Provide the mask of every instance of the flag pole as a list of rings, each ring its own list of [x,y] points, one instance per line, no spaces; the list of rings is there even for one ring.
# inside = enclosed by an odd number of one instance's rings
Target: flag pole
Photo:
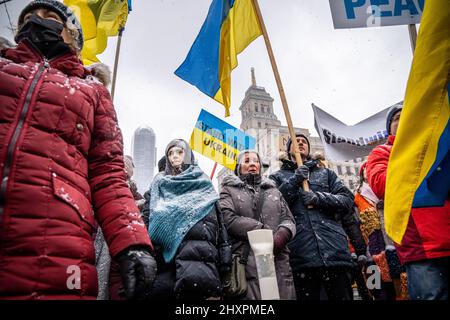
[[[116,82],[118,65],[120,52],[121,43],[122,35],[124,28],[125,27],[121,27],[120,29],[119,27],[118,39],[116,47],[115,59],[114,66],[113,77],[111,91],[111,96],[113,102],[114,100],[115,88]]]
[[[262,15],[258,2],[258,0],[252,0],[256,11],[263,35],[275,78],[280,96],[289,131],[290,137],[292,142],[296,142],[296,136],[291,117],[287,101],[281,79],[276,62],[268,34]],[[297,143],[293,143],[294,149],[294,154],[297,165],[300,166],[303,164],[300,153]],[[308,181],[304,179],[303,184],[303,188],[305,191],[309,191]]]
[[[417,32],[416,25],[414,24],[409,24],[408,27],[409,35],[411,46],[412,51],[413,55],[415,50],[417,39]]]
[[[214,176],[217,166],[217,162],[215,162],[215,163],[210,176],[210,180],[212,180]]]

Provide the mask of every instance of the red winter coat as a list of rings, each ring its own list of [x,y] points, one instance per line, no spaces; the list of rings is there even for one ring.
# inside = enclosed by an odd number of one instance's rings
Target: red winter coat
[[[405,234],[401,245],[396,244],[397,253],[402,263],[450,256],[450,201],[447,199],[443,207],[434,207],[412,208],[411,213]],[[387,143],[374,148],[368,158],[367,165],[367,175],[370,186],[379,199],[384,199],[385,191],[387,168],[388,162],[395,136],[389,136]]]
[[[124,170],[122,137],[109,93],[104,86],[92,77],[73,53],[69,53],[44,63],[42,56],[24,41],[17,48],[2,50],[0,56],[0,172],[2,181],[0,189],[0,298],[27,299],[96,299],[98,285],[93,242],[94,216],[102,228],[112,256],[132,245],[143,245],[151,249],[151,244],[146,230],[127,184]],[[74,280],[79,274],[79,281]]]

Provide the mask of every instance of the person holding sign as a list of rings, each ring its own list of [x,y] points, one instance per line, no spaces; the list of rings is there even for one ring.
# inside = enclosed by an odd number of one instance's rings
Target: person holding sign
[[[346,234],[339,221],[346,220],[353,211],[353,195],[333,171],[320,165],[319,161],[310,159],[310,145],[306,136],[302,134],[297,134],[297,142],[304,165],[298,167],[292,160],[294,153],[294,146],[289,138],[287,145],[287,159],[282,159],[283,164],[280,170],[270,176],[276,183],[296,219],[296,226],[297,232],[293,240],[289,243],[290,255],[290,262],[294,272],[294,279],[298,300],[320,300],[320,292],[323,284],[329,300],[352,300],[352,293],[350,272],[353,265]],[[302,184],[305,179],[309,180],[311,191],[303,191]]]
[[[247,232],[263,228],[273,230],[275,266],[280,298],[294,300],[295,296],[292,273],[289,263],[289,251],[286,243],[291,240],[296,232],[294,219],[285,201],[282,197],[274,182],[261,176],[261,163],[259,154],[255,151],[244,150],[238,155],[235,175],[230,175],[224,178],[220,198],[220,203],[222,208],[227,229],[232,242],[233,254],[240,254],[241,260],[247,260],[245,272],[248,291],[238,299],[251,300],[260,300],[261,298],[255,259],[249,244]]]
[[[203,299],[221,296],[222,292],[220,277],[220,273],[226,271],[231,262],[231,249],[227,244],[226,227],[218,221],[223,221],[218,203],[219,197],[209,178],[199,167],[187,142],[180,139],[175,139],[168,144],[165,154],[166,158],[165,171],[155,176],[149,191],[146,195],[146,202],[144,206],[144,212],[149,212],[149,218],[148,233],[153,236],[152,240],[155,248],[158,271],[150,299],[171,299],[178,298]]]

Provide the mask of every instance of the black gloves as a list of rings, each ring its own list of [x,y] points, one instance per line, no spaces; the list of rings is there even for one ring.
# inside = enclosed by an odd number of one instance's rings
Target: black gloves
[[[129,299],[143,300],[147,298],[151,290],[156,275],[157,267],[156,261],[146,248],[138,247],[130,247],[121,252],[117,257],[117,260],[120,266],[120,271],[123,284],[125,291],[126,298]]]
[[[273,237],[274,245],[273,251],[275,256],[276,255],[282,251],[283,247],[284,248],[291,237],[291,233],[290,230],[285,227],[280,227],[275,233]]]
[[[365,266],[367,263],[367,259],[366,255],[359,255],[357,258],[357,262],[358,264],[361,268]]]
[[[360,255],[355,254],[357,253],[353,253],[351,254],[354,264],[360,268],[361,268],[365,267],[368,261],[367,256],[362,254]]]
[[[300,194],[304,204],[307,206],[311,205],[316,206],[319,202],[319,198],[317,194],[315,192],[311,191],[305,191],[302,189],[300,189]]]
[[[300,165],[295,171],[294,177],[296,182],[299,184],[301,184],[304,180],[308,180],[310,171],[308,167],[305,165]]]

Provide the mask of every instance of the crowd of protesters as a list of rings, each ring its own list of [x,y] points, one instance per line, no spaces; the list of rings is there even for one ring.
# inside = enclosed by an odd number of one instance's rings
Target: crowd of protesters
[[[295,141],[288,140],[285,153],[280,157],[281,169],[266,178],[258,151],[246,149],[239,154],[235,171],[224,179],[217,192],[210,179],[199,167],[187,142],[181,139],[170,141],[158,165],[159,171],[142,197],[132,179],[134,166],[131,157],[124,156],[122,137],[102,66],[84,67],[79,58],[83,43],[83,32],[75,15],[61,2],[50,0],[36,0],[29,3],[19,16],[15,47],[1,49],[0,58],[0,299],[133,299],[144,300],[167,299],[228,299],[223,290],[223,281],[232,271],[232,256],[239,255],[245,259],[246,291],[234,299],[259,300],[261,296],[254,254],[250,248],[247,232],[260,229],[272,230],[273,236],[273,255],[280,298],[294,300],[352,300],[354,283],[364,299],[448,299],[448,281],[450,248],[449,201],[441,208],[427,208],[411,216],[404,240],[401,244],[393,243],[384,230],[383,209],[387,167],[401,112],[398,105],[388,113],[386,126],[390,135],[386,144],[375,148],[361,167],[359,187],[355,196],[320,158],[312,155],[308,137],[298,133]],[[299,167],[293,159],[297,150],[304,162]],[[379,276],[379,280],[369,285],[371,276]],[[370,266],[375,266],[375,274],[368,272]],[[307,180],[309,191],[302,187]]]

